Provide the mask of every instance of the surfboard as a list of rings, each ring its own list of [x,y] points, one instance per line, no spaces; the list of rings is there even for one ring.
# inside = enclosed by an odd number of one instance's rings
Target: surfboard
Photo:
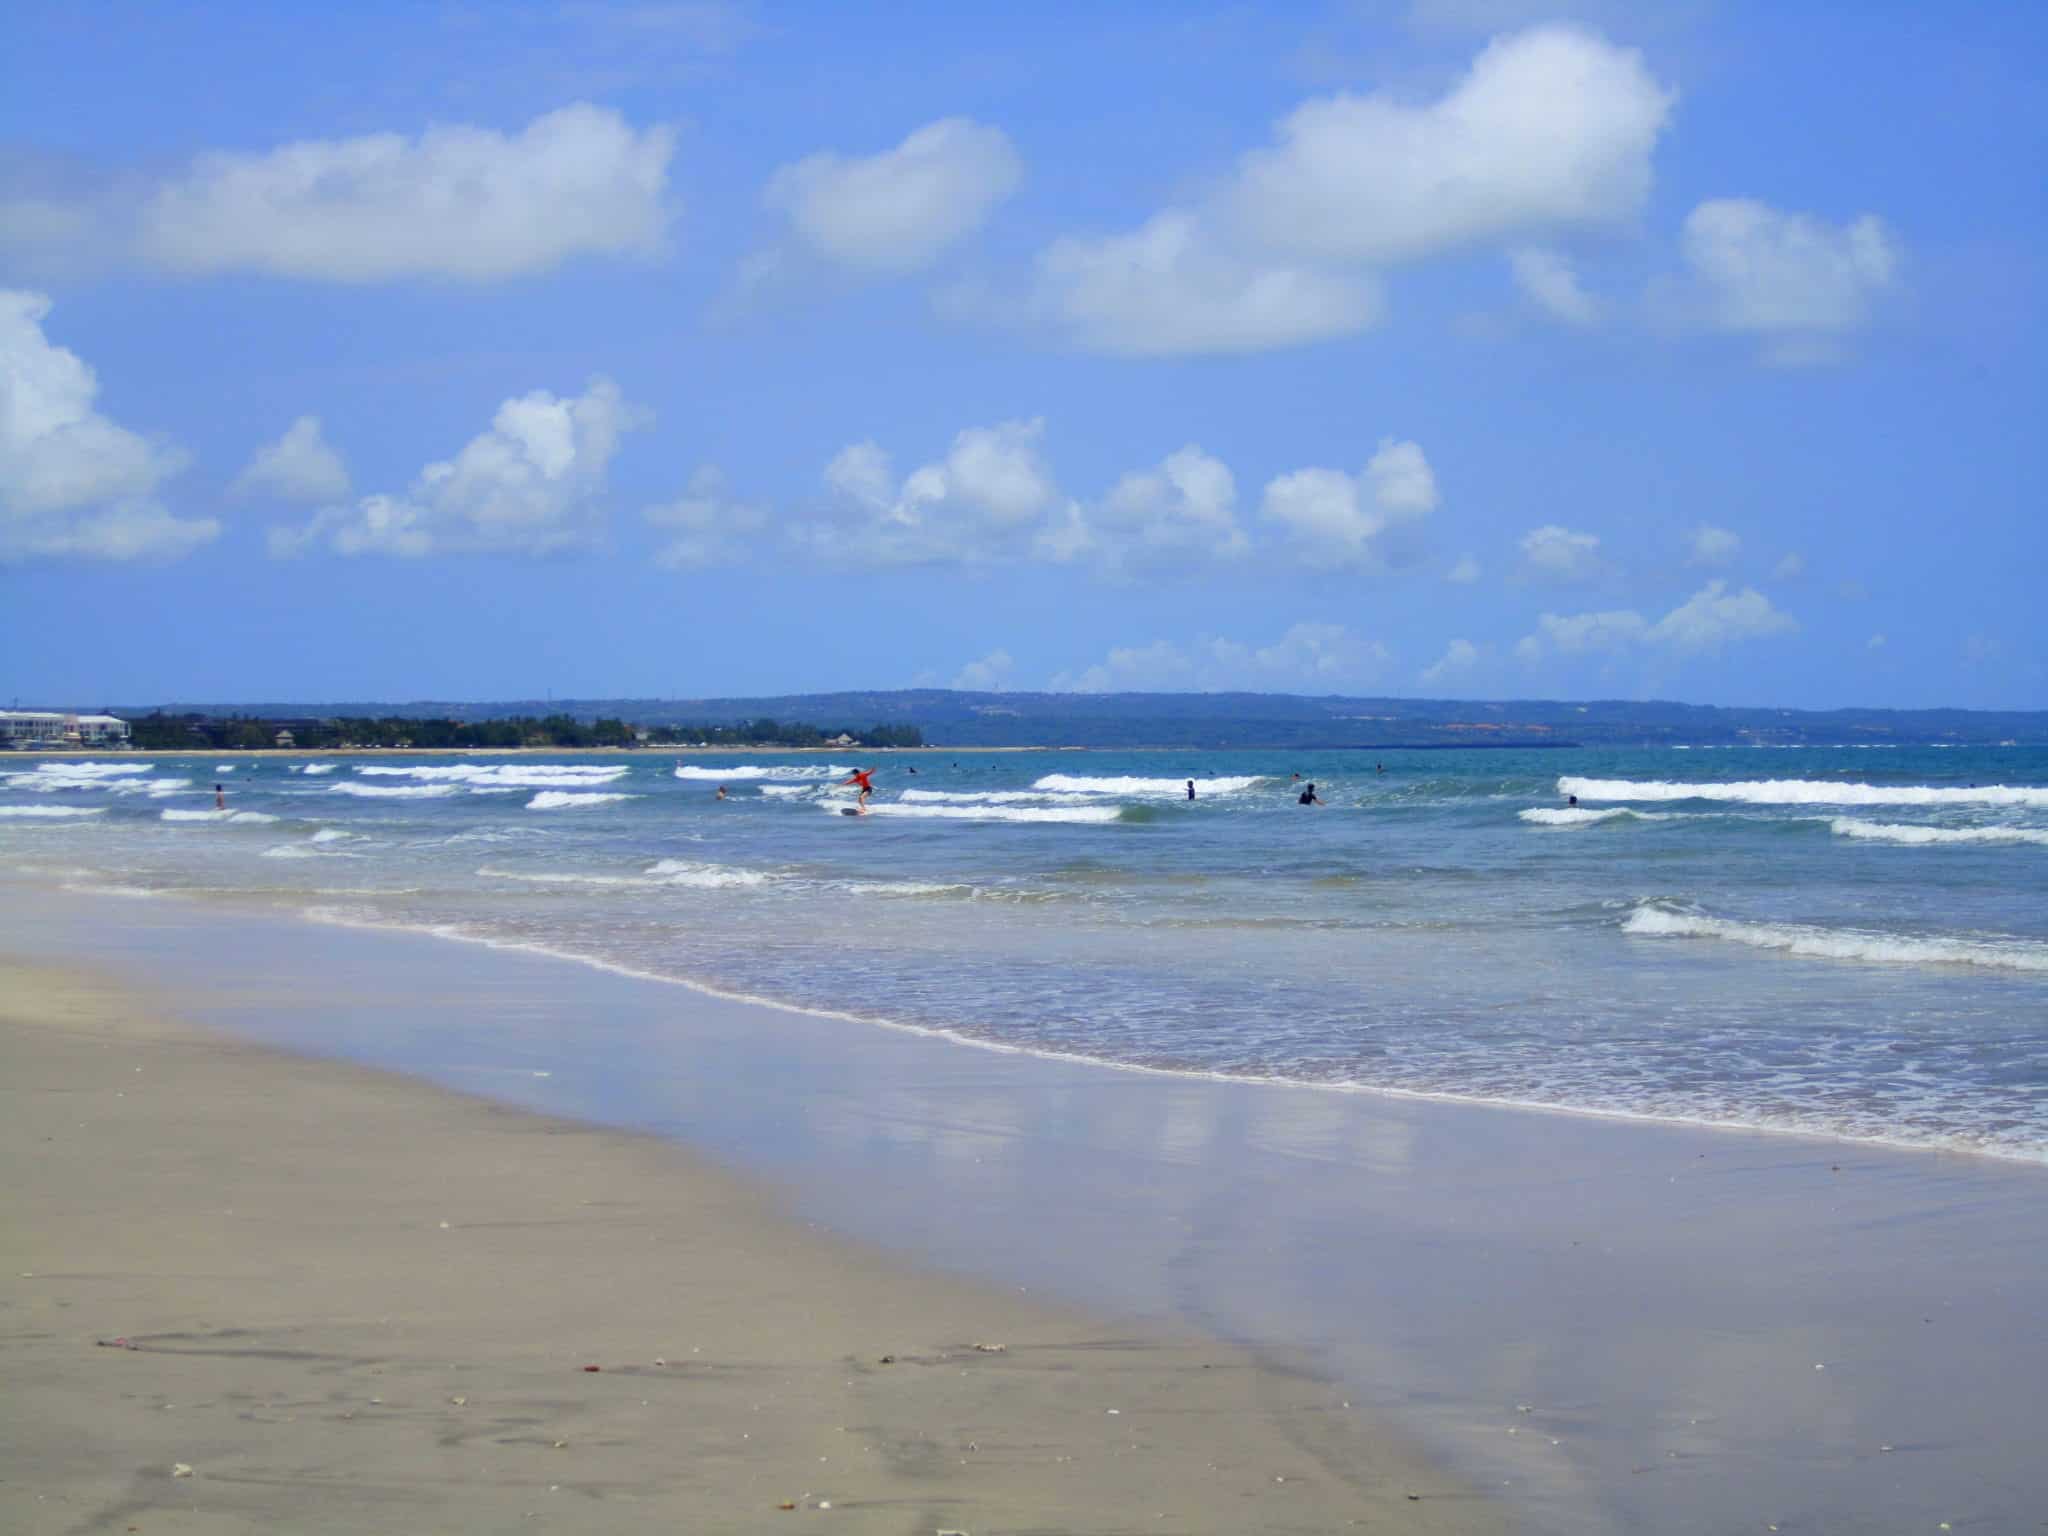
[[[859,810],[848,807],[841,807],[841,814],[845,816],[855,817],[865,814]]]

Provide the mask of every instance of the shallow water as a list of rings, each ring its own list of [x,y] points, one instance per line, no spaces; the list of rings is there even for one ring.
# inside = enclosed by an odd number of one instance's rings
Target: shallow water
[[[1870,748],[1822,750],[883,754],[873,817],[840,817],[848,758],[647,754],[240,762],[231,779],[206,758],[0,761],[0,866],[29,881],[279,908],[337,922],[425,929],[1012,1048],[1175,1072],[1266,1078],[1791,1131],[2048,1161],[2048,751]],[[1302,808],[1294,772],[1328,803]],[[228,785],[228,813],[212,811],[215,781]]]

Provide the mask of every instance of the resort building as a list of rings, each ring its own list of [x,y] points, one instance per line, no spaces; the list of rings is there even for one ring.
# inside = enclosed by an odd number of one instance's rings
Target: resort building
[[[130,723],[112,715],[35,711],[0,710],[0,748],[19,750],[80,748],[126,748],[130,742]]]

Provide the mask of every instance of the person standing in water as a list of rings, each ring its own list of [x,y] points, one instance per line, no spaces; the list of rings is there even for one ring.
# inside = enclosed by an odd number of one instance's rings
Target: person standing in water
[[[1191,779],[1186,782],[1186,796],[1187,800],[1192,801],[1196,799],[1196,795],[1195,782]]]
[[[867,814],[868,802],[873,791],[872,776],[876,770],[870,769],[854,770],[848,779],[839,782],[840,787],[851,785],[859,785],[858,804],[859,813],[863,815]]]
[[[1326,803],[1317,796],[1315,783],[1309,782],[1298,798],[1298,804],[1305,806],[1322,806]]]
[[[216,798],[216,810],[223,812],[226,808],[223,784],[217,783],[213,786]]]

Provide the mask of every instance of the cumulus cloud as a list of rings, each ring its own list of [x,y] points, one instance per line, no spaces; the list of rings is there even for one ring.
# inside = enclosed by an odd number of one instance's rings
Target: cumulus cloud
[[[1723,567],[1732,563],[1741,549],[1740,536],[1728,529],[1703,524],[1692,529],[1687,536],[1689,549],[1688,563],[1696,566]]]
[[[1515,281],[1524,294],[1553,319],[1574,326],[1590,326],[1598,320],[1598,309],[1591,297],[1585,293],[1570,262],[1558,252],[1536,247],[1524,247],[1510,253],[1510,263]]]
[[[1724,199],[1700,203],[1685,220],[1680,246],[1708,324],[1721,330],[1756,335],[1764,340],[1766,361],[1785,363],[1824,361],[1837,354],[1840,338],[1866,326],[1873,304],[1896,285],[1903,254],[1896,237],[1879,218],[1867,214],[1839,228],[1807,214],[1784,212],[1752,199]]]
[[[1070,558],[1081,550],[1093,550],[1115,565],[1139,565],[1189,559],[1235,559],[1248,551],[1250,542],[1236,519],[1236,480],[1227,466],[1192,443],[1163,459],[1155,468],[1125,474],[1098,505],[1084,513],[1077,507],[1070,525],[1051,529],[1041,542],[1042,549],[1055,558]],[[1086,530],[1077,551],[1074,531]]]
[[[1466,554],[1457,561],[1446,574],[1445,579],[1451,583],[1463,585],[1476,583],[1482,575],[1482,568],[1476,558],[1470,554]]]
[[[1437,101],[1415,105],[1386,92],[1311,98],[1278,122],[1273,145],[1244,154],[1211,196],[1157,213],[1126,234],[1058,239],[1038,256],[1035,313],[1077,347],[1135,357],[1254,352],[1354,334],[1376,324],[1382,310],[1378,272],[1461,248],[1624,224],[1640,211],[1651,184],[1651,156],[1675,99],[1648,74],[1640,55],[1573,26],[1542,26],[1493,40],[1454,87]],[[1590,317],[1590,304],[1561,258],[1534,252],[1516,264],[1538,299],[1563,318]]]
[[[1470,672],[1480,661],[1480,650],[1471,642],[1462,638],[1454,638],[1449,643],[1443,655],[1419,674],[1419,681],[1425,685],[1438,685]]]
[[[673,531],[673,536],[656,552],[656,563],[671,569],[695,569],[734,564],[746,557],[750,537],[767,526],[767,509],[734,498],[725,474],[715,465],[703,464],[694,471],[681,498],[642,509],[642,518],[654,527]]]
[[[1516,235],[1623,224],[1642,208],[1652,183],[1651,156],[1676,98],[1650,75],[1640,54],[1573,27],[1540,26],[1490,42],[1452,91],[1433,103],[1412,106],[1386,92],[1308,100],[1278,124],[1278,144],[1244,156],[1228,201],[1244,227],[1259,230],[1277,247],[1340,260],[1389,264]]]
[[[1751,587],[1731,595],[1724,580],[1713,580],[1650,629],[1648,639],[1685,653],[1716,652],[1731,643],[1796,630],[1796,621],[1773,606],[1765,596]]]
[[[1281,690],[1293,692],[1337,692],[1372,680],[1391,658],[1382,644],[1357,636],[1341,624],[1304,622],[1293,625],[1274,644],[1258,647],[1227,639],[1206,638],[1184,645],[1161,639],[1145,646],[1112,649],[1103,661],[1076,672],[1061,672],[1050,682],[1052,690],[1084,692]]]
[[[270,535],[271,553],[285,557],[324,544],[342,555],[383,554],[416,557],[445,553],[493,551],[542,554],[594,543],[602,529],[601,499],[609,466],[623,433],[644,424],[645,414],[625,401],[610,379],[595,378],[580,397],[559,397],[542,390],[503,402],[489,429],[471,440],[453,459],[427,465],[404,493],[369,495],[350,505],[324,509],[300,529],[274,528]]]
[[[961,690],[990,692],[1003,690],[1014,668],[1014,660],[1006,650],[997,649],[963,667],[952,680],[950,687]]]
[[[1297,553],[1309,565],[1331,566],[1371,562],[1376,556],[1379,536],[1394,525],[1417,520],[1435,509],[1440,499],[1433,473],[1419,444],[1387,438],[1359,476],[1328,468],[1306,468],[1276,478],[1265,487],[1261,516],[1284,526]]]
[[[1636,610],[1614,610],[1566,616],[1543,613],[1535,631],[1518,642],[1515,652],[1524,661],[1537,662],[1549,655],[1616,654],[1647,645],[1686,655],[1715,653],[1730,644],[1796,630],[1798,624],[1752,587],[1730,594],[1725,581],[1716,578],[1653,624]]]
[[[292,143],[265,153],[209,153],[157,188],[141,208],[139,239],[144,259],[172,272],[200,275],[236,271],[337,282],[373,282],[420,276],[485,281],[541,272],[583,255],[651,255],[660,248],[667,219],[664,197],[674,137],[666,127],[636,131],[614,110],[579,103],[541,116],[515,134],[462,125],[434,126],[413,139],[394,133]]]
[[[1598,537],[1553,524],[1537,527],[1520,540],[1524,573],[1529,578],[1559,581],[1579,581],[1591,578],[1601,569]]]
[[[218,536],[221,527],[215,519],[178,519],[154,500],[159,486],[184,467],[183,453],[118,425],[95,408],[99,385],[95,371],[72,351],[51,343],[42,328],[52,304],[42,293],[0,289],[0,559],[67,556],[106,559],[175,558]]]
[[[231,494],[285,501],[328,504],[347,498],[350,488],[349,476],[339,455],[324,441],[318,417],[307,415],[297,418],[280,439],[259,449],[231,487]]]
[[[822,152],[778,169],[770,179],[763,200],[787,216],[795,232],[814,250],[834,262],[870,274],[903,274],[929,267],[946,248],[980,228],[994,208],[1012,194],[1022,176],[1022,163],[1006,134],[998,129],[955,116],[917,128],[893,149],[863,159]]]
[[[1299,263],[1267,259],[1223,239],[1196,213],[1169,209],[1130,233],[1097,238],[1068,237],[1055,242],[1038,256],[1034,310],[1074,347],[1121,356],[1176,356],[1211,353],[1247,353],[1354,334],[1376,324],[1381,311],[1378,285],[1366,275],[1334,273]]]
[[[871,440],[849,445],[827,464],[823,480],[836,501],[854,519],[806,525],[793,531],[798,541],[822,557],[877,564],[976,562],[1027,546],[1034,524],[1042,524],[1060,497],[1042,450],[1042,417],[960,430],[944,459],[923,465],[897,482],[889,455]]]

